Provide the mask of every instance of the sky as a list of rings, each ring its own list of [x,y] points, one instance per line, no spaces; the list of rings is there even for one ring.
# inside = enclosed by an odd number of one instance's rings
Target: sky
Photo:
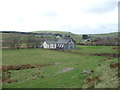
[[[0,31],[22,31],[26,32],[35,31],[45,30],[49,31],[64,31],[71,32],[77,34],[91,34],[102,33],[117,32],[118,30],[118,1],[120,0],[0,0]]]

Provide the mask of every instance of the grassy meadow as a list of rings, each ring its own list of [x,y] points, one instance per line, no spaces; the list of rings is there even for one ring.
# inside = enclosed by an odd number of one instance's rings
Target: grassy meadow
[[[103,72],[104,69],[106,69],[111,72],[117,72],[113,69],[111,69],[110,70],[109,65],[111,62],[117,62],[117,58],[110,58],[110,60],[105,61],[101,63],[101,60],[103,60],[107,58],[103,56],[98,56],[80,55],[71,53],[63,52],[65,51],[49,50],[41,49],[37,48],[39,49],[17,49],[11,50],[13,49],[7,49],[2,51],[2,62],[3,66],[10,65],[20,65],[27,64],[36,65],[40,65],[54,63],[53,65],[50,65],[42,67],[34,68],[19,70],[12,70],[8,71],[11,72],[11,78],[14,79],[18,80],[18,82],[9,83],[3,84],[3,88],[80,88],[87,87],[87,85],[85,83],[86,78],[93,75],[92,73],[87,75],[83,75],[82,72],[85,70],[94,70],[96,75],[97,73],[103,81],[101,84],[97,84],[96,87],[100,87],[104,86],[104,88],[109,87],[117,87],[117,85],[118,84],[114,83],[117,78],[117,77],[112,81],[107,78],[107,83],[106,81],[103,80],[105,80],[105,76],[103,76],[108,74],[107,72]],[[117,52],[117,50],[115,49],[111,49],[114,47],[104,46],[76,46],[79,48],[74,50],[76,51],[86,53],[103,53],[113,52]],[[110,84],[106,85],[108,82],[114,82]],[[113,76],[112,75],[108,77],[110,78]],[[99,64],[102,64],[100,67]]]
[[[111,37],[118,38],[120,33],[120,32],[111,32],[113,33],[109,33],[97,34],[90,34],[90,36],[95,37]]]
[[[114,47],[119,47],[117,46],[83,46],[77,45],[76,47],[79,49],[74,49],[70,51],[74,51],[84,53],[90,53],[88,54],[95,53],[118,53],[118,49],[114,49]]]

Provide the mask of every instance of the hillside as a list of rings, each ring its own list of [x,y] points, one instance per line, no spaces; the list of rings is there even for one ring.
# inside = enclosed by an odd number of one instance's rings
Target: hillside
[[[17,32],[19,35],[19,33],[24,34],[32,34],[36,35],[40,37],[43,37],[47,39],[47,38],[51,39],[49,38],[54,39],[55,38],[55,34],[60,34],[64,37],[66,35],[70,35],[72,39],[73,38],[76,42],[77,43],[79,43],[82,39],[82,35],[84,34],[75,34],[70,32],[62,31],[49,31],[45,30],[47,31],[40,31],[26,32],[28,33],[22,32]],[[118,38],[118,32],[114,32],[112,33],[97,34],[89,34],[90,36],[94,38],[98,37],[102,38],[105,37],[109,37]],[[3,40],[6,36],[7,35],[13,33],[11,32],[9,33],[2,33]],[[120,34],[120,33],[119,32],[119,34]]]
[[[91,37],[111,37],[118,38],[118,34],[120,34],[120,31],[119,33],[117,32],[112,32],[114,33],[110,33],[98,34],[90,34]]]
[[[64,34],[68,34],[70,32],[62,31],[49,31],[45,30],[47,31],[33,31],[33,33],[48,33],[59,34],[57,33]]]
[[[82,36],[83,34],[78,35],[80,34],[75,34],[70,32],[60,31],[49,31],[45,30],[47,31],[35,31],[32,33],[47,33],[58,34],[62,34],[63,36],[68,35],[70,35],[73,39],[74,37],[74,41],[75,39],[77,44],[78,43],[82,40]],[[95,38],[98,37],[102,38],[109,37],[118,38],[118,32],[112,32],[114,33],[110,33],[98,34],[89,34],[90,36]],[[119,32],[119,34],[120,34],[120,33]]]
[[[13,49],[6,50],[8,49],[3,49],[2,56],[2,60],[3,69],[2,67],[3,75],[3,88],[53,88],[117,88],[119,84],[118,81],[118,75],[119,73],[117,71],[118,59],[117,57],[105,56],[87,55],[93,53],[99,54],[97,53],[112,53],[110,52],[116,53],[118,52],[117,47],[111,46],[84,46],[77,46],[76,50],[72,52],[67,50],[63,51],[55,50],[35,49],[17,49],[11,50]],[[83,74],[83,70],[94,71],[87,74]],[[81,52],[85,54],[83,54],[79,53]]]
[[[78,35],[70,32],[62,31],[35,31],[32,33],[47,33],[58,34],[62,34],[64,38],[65,35],[70,35],[72,39],[73,37],[75,41],[78,42],[81,40],[82,40],[82,35]]]

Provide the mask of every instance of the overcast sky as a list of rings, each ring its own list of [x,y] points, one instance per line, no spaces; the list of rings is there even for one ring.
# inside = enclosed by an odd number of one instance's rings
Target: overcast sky
[[[118,1],[120,0],[0,0],[0,31],[26,31],[24,32],[32,31],[45,30],[64,31],[69,31],[73,33],[79,34],[88,33],[86,34],[93,33],[102,33],[117,32],[118,30]]]

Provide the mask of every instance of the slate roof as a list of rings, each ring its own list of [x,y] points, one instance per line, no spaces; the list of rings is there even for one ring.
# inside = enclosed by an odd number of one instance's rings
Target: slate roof
[[[71,38],[62,38],[57,41],[46,41],[46,43],[51,44],[66,44],[72,39],[74,43],[74,40]]]
[[[46,41],[46,43],[51,44],[56,44],[58,42],[56,41]]]
[[[58,44],[63,43],[61,44],[66,44],[72,39],[68,38],[65,38],[63,39],[64,38],[60,39],[57,41]]]

